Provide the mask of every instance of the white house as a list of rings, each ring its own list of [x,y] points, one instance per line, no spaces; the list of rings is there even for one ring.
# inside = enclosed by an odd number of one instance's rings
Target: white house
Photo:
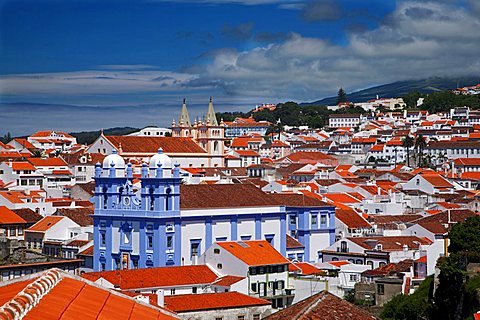
[[[251,240],[253,241],[219,242],[214,243],[199,259],[199,262],[210,266],[213,270],[221,275],[231,275],[244,277],[248,278],[247,287],[241,292],[272,301],[273,308],[282,308],[288,305],[293,301],[294,293],[294,288],[289,286],[288,275],[288,267],[289,261],[265,240]]]

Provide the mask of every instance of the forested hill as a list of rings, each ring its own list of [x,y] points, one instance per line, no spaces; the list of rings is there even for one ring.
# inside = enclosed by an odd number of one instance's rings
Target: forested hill
[[[437,77],[419,80],[400,81],[392,83],[377,86],[354,92],[348,94],[348,101],[353,102],[361,102],[375,99],[377,95],[381,98],[386,98],[399,97],[415,91],[422,93],[429,93],[455,89],[455,88],[460,87],[474,85],[480,83],[480,76],[470,77],[447,78]],[[337,96],[334,96],[311,102],[303,103],[301,105],[335,105],[336,103]]]
[[[93,143],[100,134],[102,132],[99,130],[95,131],[89,131],[77,132],[69,133],[73,136],[77,138],[77,142],[80,144],[89,144]],[[138,131],[141,129],[130,127],[114,127],[116,128],[112,128],[103,130],[105,135],[127,135],[134,132]]]

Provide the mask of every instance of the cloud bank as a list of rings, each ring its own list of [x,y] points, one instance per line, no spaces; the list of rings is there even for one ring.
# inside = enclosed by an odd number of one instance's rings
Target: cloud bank
[[[361,26],[346,26],[348,42],[341,45],[331,43],[323,39],[309,37],[296,33],[285,34],[277,33],[255,34],[253,24],[223,27],[223,35],[241,39],[248,38],[263,41],[270,44],[243,51],[227,48],[210,51],[201,56],[202,63],[186,66],[179,72],[152,70],[153,66],[146,65],[128,66],[104,66],[102,70],[0,76],[0,94],[11,101],[23,96],[46,98],[55,95],[94,95],[99,96],[133,94],[140,95],[170,96],[175,99],[193,92],[221,92],[232,100],[246,97],[269,101],[279,101],[288,99],[303,101],[315,99],[334,94],[341,85],[349,91],[394,81],[435,76],[450,76],[480,74],[480,17],[477,0],[470,0],[470,5],[462,6],[450,1],[400,1],[393,12],[383,19],[375,29],[368,29]],[[318,1],[309,4],[316,7],[309,19],[313,21],[339,17],[338,8],[330,1]],[[283,3],[279,1],[253,1],[241,1],[246,4],[271,3]],[[218,3],[229,2],[218,0]]]

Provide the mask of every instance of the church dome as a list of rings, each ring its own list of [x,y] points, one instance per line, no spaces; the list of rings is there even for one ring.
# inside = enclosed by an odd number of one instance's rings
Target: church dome
[[[103,163],[103,168],[108,170],[113,162],[115,169],[124,169],[125,167],[125,162],[123,158],[119,155],[118,154],[116,150],[114,149],[111,154],[104,158]]]
[[[159,147],[158,152],[158,153],[151,157],[150,160],[149,165],[150,169],[156,169],[158,166],[158,164],[161,164],[161,168],[164,169],[168,169],[172,168],[172,162],[171,158],[167,155],[163,153],[163,149]]]

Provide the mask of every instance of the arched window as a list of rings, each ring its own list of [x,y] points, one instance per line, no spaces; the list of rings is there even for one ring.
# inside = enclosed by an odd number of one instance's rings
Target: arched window
[[[339,251],[343,252],[347,252],[347,242],[345,241],[343,241],[339,244],[341,245],[341,250]]]
[[[107,187],[103,187],[102,191],[103,193],[103,208],[106,209],[107,209]]]
[[[218,151],[218,141],[215,141],[214,144],[214,151]]]
[[[170,202],[171,200],[171,191],[172,191],[170,187],[168,187],[165,191],[165,211],[170,211],[172,206]]]
[[[370,265],[373,270],[373,261],[367,261],[367,264],[369,267]]]
[[[357,259],[356,262],[356,264],[362,265],[363,263],[364,262],[360,259]]]
[[[154,189],[152,188],[151,187],[149,191],[150,193],[150,210],[153,211],[154,209],[155,200],[154,193]]]

